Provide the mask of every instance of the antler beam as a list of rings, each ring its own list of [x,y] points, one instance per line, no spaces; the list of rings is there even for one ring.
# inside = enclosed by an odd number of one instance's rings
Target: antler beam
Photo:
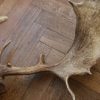
[[[37,65],[29,67],[22,67],[24,68],[20,67],[16,67],[12,65],[9,63],[6,65],[4,65],[0,64],[0,77],[2,77],[12,75],[25,75],[29,74],[27,75],[31,74],[42,71],[46,70],[49,66],[46,65],[44,59],[44,55],[41,54],[40,57],[40,59]],[[0,55],[1,55],[4,49],[9,45],[11,41],[7,41],[3,47],[0,51]]]

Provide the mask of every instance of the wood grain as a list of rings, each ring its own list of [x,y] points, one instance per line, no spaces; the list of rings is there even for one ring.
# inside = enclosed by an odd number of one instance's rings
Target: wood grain
[[[1,62],[4,64],[8,62],[9,60],[13,65],[20,66],[29,66],[34,65],[38,62],[39,54],[43,52],[46,56],[46,62],[50,64],[52,64],[61,60],[65,55],[67,51],[70,47],[73,41],[76,21],[75,16],[71,7],[66,0],[0,0],[0,15],[8,15],[9,18],[8,21],[0,25],[0,47],[2,47],[5,41],[9,39],[13,40],[12,41],[11,43],[4,52],[2,56]],[[47,73],[40,73],[35,75],[25,76],[18,76],[8,77],[5,79],[5,83],[7,90],[6,94],[0,95],[0,100],[54,100],[72,100],[71,96],[70,95],[66,89],[64,82],[54,75],[50,73],[46,72]],[[90,79],[89,76],[80,77],[76,76],[70,80],[71,86],[77,97],[77,100],[100,100],[100,69],[98,64],[93,71],[93,77],[92,75]],[[80,1],[82,0],[77,0]]]

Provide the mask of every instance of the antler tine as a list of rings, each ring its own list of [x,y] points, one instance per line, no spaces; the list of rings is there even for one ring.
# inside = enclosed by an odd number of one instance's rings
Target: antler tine
[[[41,54],[40,55],[39,64],[45,64],[45,55]]]
[[[6,47],[11,43],[11,40],[10,40],[6,41],[6,42],[0,50],[0,57]]]
[[[73,100],[75,100],[75,95],[73,91],[71,89],[68,82],[69,76],[68,76],[65,78],[65,82],[68,90],[71,95]]]
[[[6,16],[0,16],[0,23],[6,22],[5,21],[9,18]]]
[[[67,1],[73,6],[78,6],[78,7],[83,5],[84,2],[82,1],[79,3],[71,2],[73,1],[69,0]]]

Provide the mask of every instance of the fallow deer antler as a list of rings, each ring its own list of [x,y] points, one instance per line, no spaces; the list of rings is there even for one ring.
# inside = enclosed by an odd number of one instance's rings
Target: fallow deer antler
[[[9,64],[7,65],[1,65],[0,63],[0,75],[1,77],[9,75],[20,75],[31,74],[36,73],[42,71],[50,71],[54,73],[64,80],[69,91],[72,96],[73,100],[75,100],[75,96],[73,92],[70,88],[68,82],[69,77],[73,75],[82,74],[88,73],[91,74],[90,69],[92,66],[96,64],[96,62],[100,57],[100,0],[85,0],[83,4],[79,4],[73,3],[70,1],[68,2],[72,5],[73,9],[75,12],[77,20],[75,36],[75,39],[73,44],[71,48],[64,59],[59,63],[51,66],[47,65],[43,63],[43,55],[42,58],[40,60],[39,64],[36,65],[31,67],[15,67]]]
[[[35,73],[42,71],[46,71],[49,66],[46,65],[44,59],[44,55],[40,55],[40,59],[37,65],[29,67],[22,67],[24,68],[20,67],[16,67],[12,65],[9,63],[5,65],[0,64],[0,83],[1,87],[0,94],[5,92],[5,88],[3,82],[3,80],[5,76],[16,75],[27,75]],[[5,48],[9,45],[11,41],[6,41],[6,42],[2,48],[0,50],[0,57]]]
[[[27,75],[35,73],[42,71],[46,71],[47,69],[48,67],[49,69],[49,66],[45,64],[44,57],[45,56],[41,54],[40,56],[40,60],[39,60],[38,64],[34,65],[36,66],[26,67],[21,68],[23,67],[16,67],[12,65],[9,63],[6,65],[4,65],[0,64],[0,77],[8,76],[13,75]],[[10,41],[7,41],[3,47],[0,52],[0,56],[1,55],[4,49],[9,45]]]
[[[0,23],[6,22],[5,21],[9,18],[6,16],[0,16]]]

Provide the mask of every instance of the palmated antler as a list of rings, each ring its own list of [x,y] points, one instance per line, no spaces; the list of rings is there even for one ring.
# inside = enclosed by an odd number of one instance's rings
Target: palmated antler
[[[82,74],[87,73],[91,74],[90,69],[90,68],[96,64],[96,62],[100,57],[100,0],[86,0],[82,3],[77,4],[70,1],[68,2],[71,4],[76,15],[77,21],[75,35],[75,39],[73,44],[70,50],[63,61],[62,62],[59,66],[55,67],[56,68],[52,70],[56,73],[56,74],[65,79],[67,87],[69,91],[73,98],[73,100],[75,100],[75,96],[71,89],[70,88],[68,84],[68,80],[70,76],[78,74]]]
[[[90,68],[96,64],[96,62],[100,57],[100,0],[85,0],[84,3],[77,4],[70,1],[68,2],[72,5],[73,9],[75,12],[77,20],[75,36],[75,39],[73,44],[66,56],[60,63],[50,66],[45,64],[43,58],[43,56],[40,57],[40,60],[38,64],[34,66],[30,67],[16,67],[10,64],[4,65],[0,64],[0,76],[2,77],[10,75],[24,75],[36,73],[42,71],[50,71],[54,73],[64,80],[69,91],[72,96],[73,100],[75,100],[75,96],[73,92],[70,88],[68,82],[69,77],[73,75],[82,74],[88,73],[91,74],[90,69]],[[7,46],[6,44],[4,47]]]

